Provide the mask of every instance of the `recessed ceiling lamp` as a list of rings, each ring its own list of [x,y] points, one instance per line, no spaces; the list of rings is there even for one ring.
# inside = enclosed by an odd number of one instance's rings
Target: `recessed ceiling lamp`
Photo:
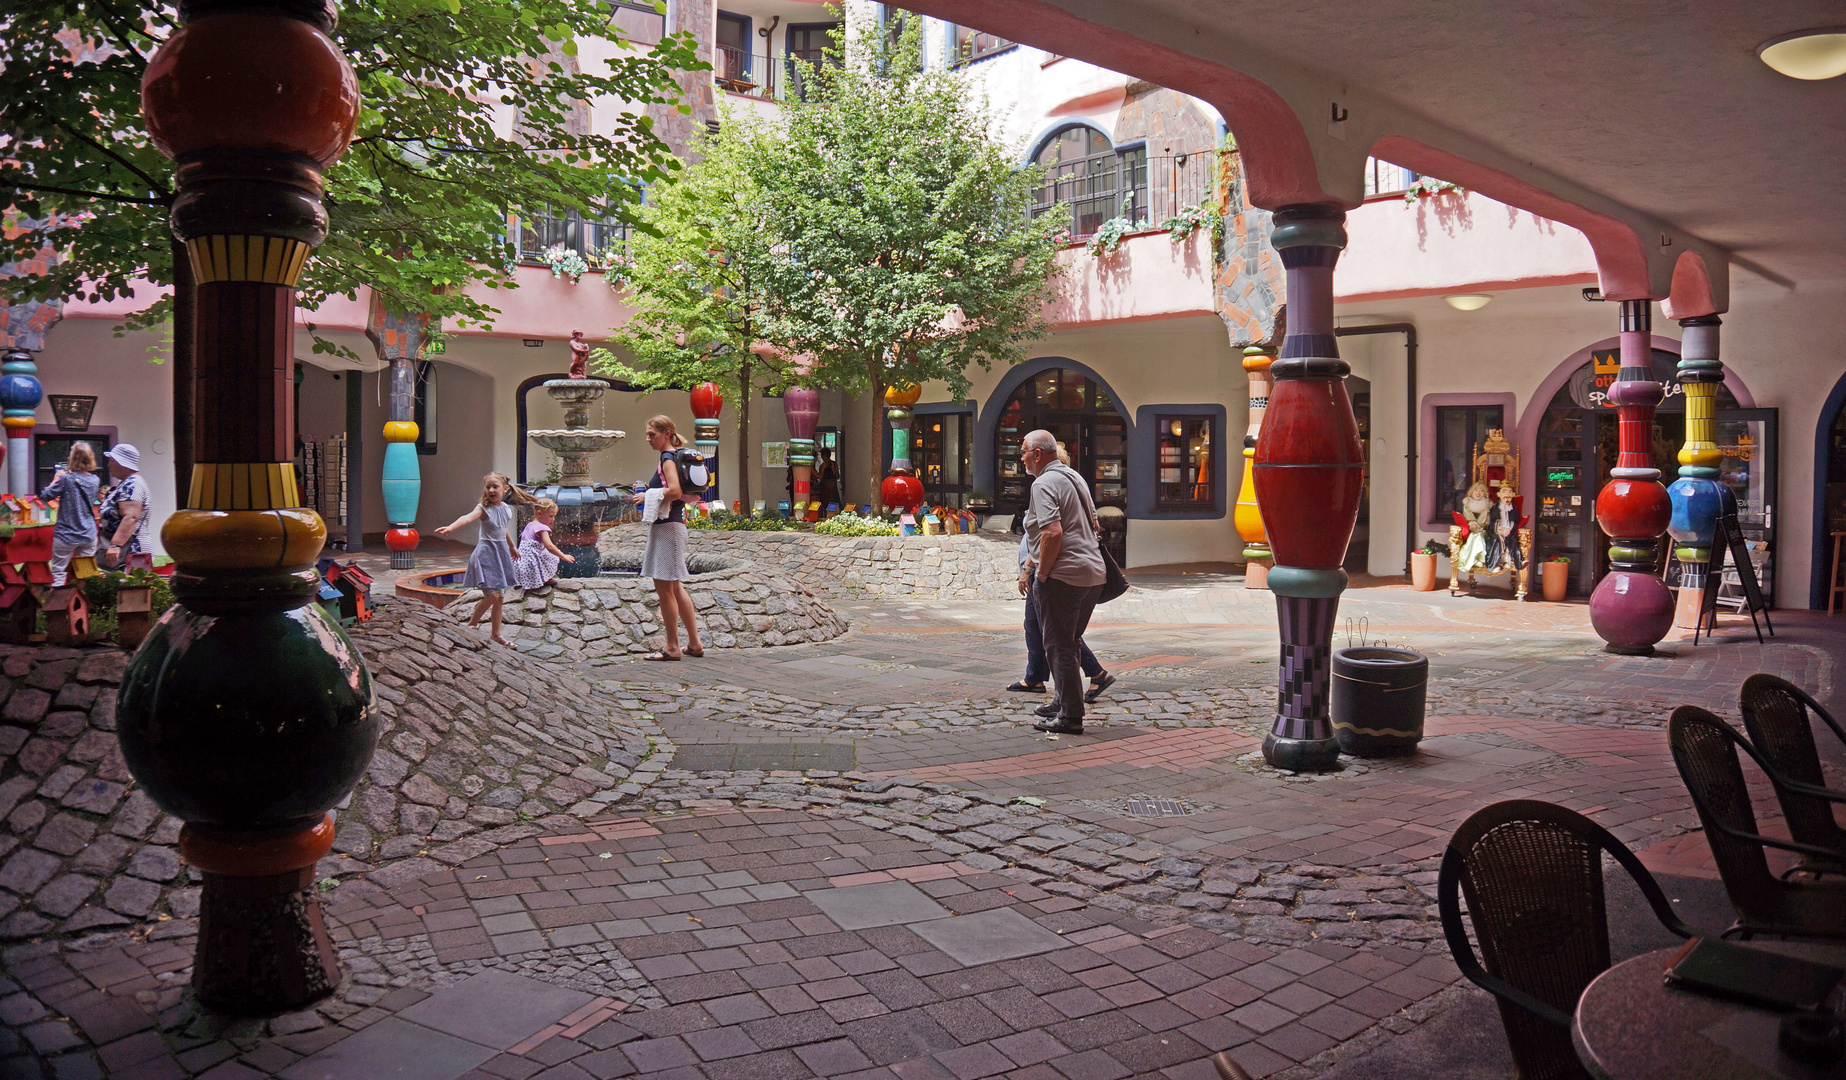
[[[1831,79],[1846,74],[1846,27],[1833,27],[1800,31],[1775,37],[1760,45],[1756,53],[1764,63],[1779,73],[1792,78],[1811,81]]]
[[[1490,294],[1456,294],[1444,296],[1444,300],[1452,307],[1461,311],[1474,311],[1486,306],[1493,298]]]

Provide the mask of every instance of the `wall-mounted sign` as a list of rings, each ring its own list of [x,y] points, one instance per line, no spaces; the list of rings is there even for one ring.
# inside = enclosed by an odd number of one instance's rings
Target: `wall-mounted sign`
[[[1548,465],[1545,468],[1545,486],[1555,489],[1579,487],[1580,482],[1580,470],[1578,466]]]
[[[763,442],[762,446],[763,454],[763,467],[768,468],[788,468],[788,442]]]

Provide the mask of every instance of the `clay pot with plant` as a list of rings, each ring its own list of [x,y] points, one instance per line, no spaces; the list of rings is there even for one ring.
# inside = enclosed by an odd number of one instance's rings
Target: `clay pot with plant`
[[[1570,559],[1566,556],[1556,554],[1541,564],[1541,578],[1543,597],[1547,602],[1560,602],[1565,599],[1569,584]]]
[[[1410,554],[1410,573],[1412,586],[1415,591],[1434,591],[1436,587],[1436,559],[1438,555],[1447,554],[1447,550],[1432,540]]]

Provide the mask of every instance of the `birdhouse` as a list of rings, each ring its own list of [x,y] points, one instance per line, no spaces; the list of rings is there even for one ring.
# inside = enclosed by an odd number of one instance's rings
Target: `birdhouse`
[[[53,645],[72,646],[84,643],[89,638],[90,624],[89,604],[77,586],[64,586],[53,589],[44,604],[48,641]]]
[[[152,586],[122,586],[117,591],[117,634],[119,643],[126,649],[132,650],[138,647],[151,628],[152,618]]]
[[[101,573],[94,557],[90,555],[79,555],[73,557],[69,567],[70,577],[79,580],[97,576]]]
[[[374,615],[369,595],[373,580],[372,576],[355,563],[350,562],[337,567],[338,576],[331,582],[340,595],[339,607],[342,620],[360,623],[368,621]]]
[[[123,570],[130,572],[137,570],[143,570],[151,572],[158,572],[171,573],[171,566],[159,570],[155,567],[152,553],[133,553],[126,556]]]
[[[22,582],[9,582],[0,587],[0,639],[11,644],[26,644],[35,633],[39,603],[31,588]],[[13,571],[12,566],[4,566],[5,571]],[[15,570],[11,576],[18,576]]]
[[[54,579],[52,572],[47,561],[32,561],[22,564],[27,582],[34,585],[51,585]]]

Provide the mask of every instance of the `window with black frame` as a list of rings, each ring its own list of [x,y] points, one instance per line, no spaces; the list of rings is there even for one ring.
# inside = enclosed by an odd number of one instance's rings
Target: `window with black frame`
[[[1071,218],[1070,233],[1073,237],[1094,235],[1107,220],[1120,216],[1138,224],[1146,220],[1147,160],[1145,145],[1118,151],[1107,136],[1095,128],[1076,124],[1057,133],[1042,146],[1034,161],[1042,171],[1041,182],[1034,192],[1033,217],[1037,217],[1066,203]]]
[[[1450,513],[1461,510],[1461,501],[1471,485],[1474,455],[1491,430],[1504,429],[1504,411],[1502,405],[1482,406],[1439,406],[1436,410],[1436,472],[1434,492],[1434,506],[1437,523],[1447,523]]]
[[[1217,510],[1213,470],[1221,468],[1213,416],[1205,415],[1161,415],[1156,420],[1157,482],[1155,505],[1159,510]]]
[[[957,24],[950,24],[951,65],[965,64],[996,54],[1012,47],[1015,43],[1007,39]]]
[[[542,262],[547,251],[559,247],[582,256],[595,267],[600,257],[624,248],[629,234],[629,225],[613,213],[588,218],[576,210],[549,206],[531,212],[515,211],[513,215],[517,224],[517,258],[528,263]]]

